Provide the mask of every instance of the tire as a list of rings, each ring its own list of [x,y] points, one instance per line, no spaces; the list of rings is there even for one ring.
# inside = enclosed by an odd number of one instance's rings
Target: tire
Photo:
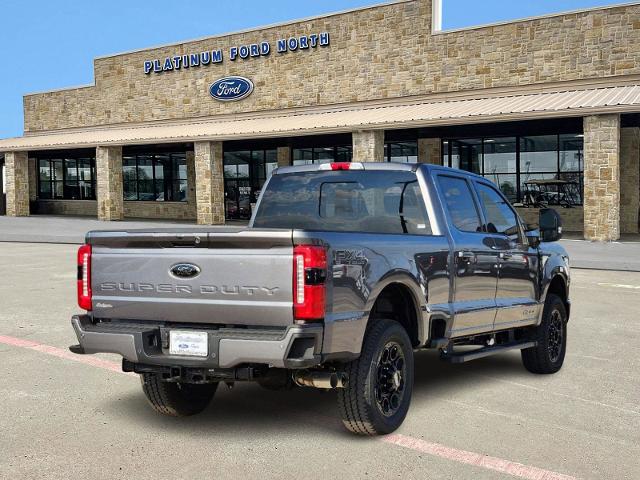
[[[565,304],[560,297],[554,294],[549,294],[545,302],[542,321],[541,325],[535,329],[534,338],[539,345],[521,351],[522,360],[525,367],[528,371],[538,374],[552,374],[558,372],[563,364],[566,352],[567,330],[567,317]]]
[[[345,371],[348,375],[348,386],[338,391],[338,404],[343,423],[347,429],[356,434],[372,436],[391,433],[397,429],[405,419],[410,405],[414,378],[414,362],[412,345],[406,330],[397,322],[385,319],[378,320],[368,329],[364,339],[363,347],[359,358],[345,365]]]
[[[214,395],[218,386],[218,383],[204,384],[192,384],[168,382],[162,380],[158,374],[150,373],[143,373],[141,377],[142,388],[145,395],[154,410],[161,414],[174,417],[181,417],[194,415],[200,413],[208,406]]]

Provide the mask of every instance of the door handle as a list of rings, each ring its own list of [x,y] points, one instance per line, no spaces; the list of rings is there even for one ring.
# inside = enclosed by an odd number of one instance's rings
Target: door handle
[[[475,262],[476,258],[476,256],[474,252],[466,251],[459,251],[458,254],[458,259],[462,261],[473,262]]]

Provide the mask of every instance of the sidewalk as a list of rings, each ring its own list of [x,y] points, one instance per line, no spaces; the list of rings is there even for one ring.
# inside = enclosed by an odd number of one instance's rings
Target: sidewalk
[[[190,221],[173,221],[129,220],[118,222],[101,222],[92,217],[38,216],[16,218],[0,216],[0,242],[60,243],[77,244],[83,243],[85,233],[90,230],[117,230],[175,228],[198,228]],[[599,243],[580,240],[580,235],[568,233],[561,243],[570,255],[572,268],[582,268],[608,270],[633,271],[640,272],[640,235],[624,236],[621,242]],[[215,229],[234,228],[245,225],[246,222],[235,221],[224,227],[206,227]]]

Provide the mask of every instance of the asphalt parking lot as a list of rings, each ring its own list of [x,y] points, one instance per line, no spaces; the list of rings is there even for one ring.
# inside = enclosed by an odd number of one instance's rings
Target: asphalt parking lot
[[[564,369],[555,376],[535,376],[524,370],[517,351],[463,365],[442,364],[431,351],[417,354],[417,371],[413,402],[407,419],[396,435],[374,439],[354,437],[344,431],[338,419],[335,394],[303,389],[286,392],[268,392],[255,385],[239,384],[232,390],[220,388],[214,402],[202,415],[181,420],[158,417],[147,405],[136,376],[119,373],[119,360],[116,356],[74,357],[65,348],[76,340],[68,319],[75,311],[75,245],[0,243],[0,478],[126,478],[130,479],[267,478],[394,478],[449,479],[473,478],[586,479],[640,479],[640,273],[574,269],[568,351]]]

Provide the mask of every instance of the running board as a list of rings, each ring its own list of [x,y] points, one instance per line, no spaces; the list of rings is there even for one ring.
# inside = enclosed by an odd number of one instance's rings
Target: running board
[[[536,341],[528,341],[530,342],[518,343],[513,343],[502,345],[489,347],[485,347],[475,350],[458,354],[454,353],[443,354],[442,359],[451,363],[458,364],[505,352],[514,349],[524,349],[538,346]]]

